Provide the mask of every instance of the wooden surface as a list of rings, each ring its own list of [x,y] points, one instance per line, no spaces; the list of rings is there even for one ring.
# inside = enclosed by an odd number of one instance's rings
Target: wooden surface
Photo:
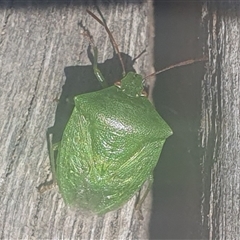
[[[240,57],[239,53],[240,49],[239,41],[240,21],[240,5],[235,1],[226,1],[219,3],[213,1],[203,7],[203,18],[206,25],[207,39],[207,51],[210,60],[204,80],[202,84],[202,129],[201,134],[202,146],[204,153],[202,166],[204,175],[203,184],[205,191],[203,198],[205,205],[204,211],[208,213],[203,220],[209,229],[209,239],[240,239],[240,157],[240,74]]]
[[[89,4],[79,4],[83,1],[65,1],[61,3],[49,5],[43,1],[11,1],[5,0],[0,6],[1,31],[0,40],[0,51],[1,55],[0,64],[0,95],[1,99],[0,112],[0,153],[0,223],[1,239],[67,239],[71,238],[90,239],[140,239],[147,238],[147,233],[150,209],[148,202],[143,209],[144,221],[139,220],[138,216],[134,211],[135,197],[120,210],[109,213],[102,217],[94,216],[86,216],[79,211],[67,208],[56,188],[42,194],[37,191],[37,187],[42,183],[51,179],[51,173],[47,147],[46,134],[47,129],[55,124],[55,113],[57,106],[56,98],[71,97],[72,92],[67,92],[63,89],[66,95],[62,96],[62,86],[68,81],[69,85],[74,84],[74,80],[70,79],[73,74],[75,79],[80,81],[80,86],[72,88],[73,92],[79,87],[79,92],[89,91],[99,88],[88,83],[87,79],[94,80],[86,74],[93,71],[87,54],[88,40],[80,33],[79,20],[91,33],[99,50],[98,62],[102,63],[107,59],[113,58],[113,50],[108,37],[104,29],[86,13],[86,7],[97,14],[96,8]],[[134,58],[146,48],[147,52],[134,65],[136,71],[144,75],[152,72],[152,62],[151,39],[153,35],[152,24],[152,7],[150,2],[144,1],[134,1],[134,3],[110,4],[99,4],[98,5],[117,41],[121,52],[126,53]],[[116,67],[110,66],[111,74],[116,71]],[[103,66],[103,71],[108,68],[108,62]],[[114,81],[119,79],[109,79]]]

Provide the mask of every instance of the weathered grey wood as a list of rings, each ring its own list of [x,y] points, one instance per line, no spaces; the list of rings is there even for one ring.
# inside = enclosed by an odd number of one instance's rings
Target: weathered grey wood
[[[46,130],[53,125],[57,103],[54,99],[60,96],[62,87],[65,81],[64,67],[79,65],[84,66],[91,65],[86,53],[89,41],[80,32],[78,21],[82,20],[82,24],[90,30],[99,49],[99,63],[113,56],[113,50],[105,30],[93,19],[86,12],[86,7],[96,13],[95,8],[89,3],[84,5],[79,1],[70,1],[63,4],[41,6],[41,2],[37,5],[32,5],[31,1],[22,1],[18,3],[6,0],[1,6],[0,10],[1,22],[0,51],[1,55],[0,62],[0,95],[1,99],[0,112],[0,122],[1,126],[0,135],[1,142],[0,147],[0,226],[2,239],[76,239],[142,239],[147,238],[147,234],[150,206],[147,202],[143,209],[144,221],[140,220],[134,210],[135,197],[120,210],[109,213],[102,217],[94,216],[86,216],[77,210],[67,209],[59,193],[57,188],[40,195],[36,187],[45,181],[51,179],[51,175],[46,138]],[[138,73],[149,74],[152,70],[152,62],[151,39],[153,35],[152,24],[152,6],[150,1],[131,1],[120,4],[99,4],[100,9],[115,37],[121,51],[126,53],[133,57],[137,56],[142,50],[147,49],[147,53],[139,59],[134,66]]]
[[[206,202],[204,211],[209,213],[203,220],[208,223],[209,231],[209,239],[240,239],[240,112],[240,54],[240,42],[239,38],[240,26],[240,5],[235,1],[226,1],[219,3],[212,1],[204,6],[202,15],[207,27],[207,52],[209,55],[209,66],[202,85],[202,132],[201,130],[202,146],[205,151],[203,159],[203,166],[205,194],[202,200]],[[207,193],[210,189],[210,195]]]

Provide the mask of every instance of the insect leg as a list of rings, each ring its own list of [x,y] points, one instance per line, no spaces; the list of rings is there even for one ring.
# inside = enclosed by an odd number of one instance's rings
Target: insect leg
[[[45,183],[40,184],[37,188],[40,193],[42,193],[54,187],[56,183],[56,165],[54,156],[54,152],[58,149],[59,143],[52,144],[52,135],[53,135],[48,128],[47,135],[48,148],[49,150],[50,162],[52,174],[52,180],[44,182]]]
[[[83,33],[89,40],[90,45],[93,50],[93,62],[92,62],[94,73],[98,81],[99,81],[103,88],[104,88],[108,87],[107,83],[101,72],[98,67],[97,61],[98,57],[98,50],[94,43],[93,37],[91,36],[89,31],[79,23],[80,27],[81,25],[84,30],[84,33]]]
[[[98,50],[96,46],[92,44],[93,52],[94,56],[93,57],[93,67],[94,73],[96,77],[104,89],[105,88],[108,86],[106,81],[101,72],[98,68],[97,63],[98,54]]]
[[[101,16],[103,20],[102,22],[95,14],[94,15],[91,11],[87,10],[86,10],[88,13],[89,14],[103,26],[104,26],[104,27],[108,34],[110,38],[110,40],[115,49],[116,50],[119,57],[120,62],[122,66],[123,72],[123,78],[126,74],[125,68],[122,57],[119,50],[118,46],[112,34],[107,25],[105,20],[102,15],[101,11],[100,11],[98,7],[98,11]]]
[[[135,207],[135,210],[140,211],[142,203],[143,203],[146,198],[148,194],[151,189],[153,182],[153,174],[151,174],[148,179],[147,182],[148,180],[148,185],[146,190],[145,191],[143,195],[138,201]]]
[[[79,22],[78,24],[83,30],[83,35],[88,38],[90,45],[93,50],[93,62],[92,62],[94,73],[98,81],[99,81],[103,88],[104,88],[108,87],[107,83],[101,72],[98,68],[97,62],[98,56],[98,50],[96,46],[95,45],[93,38],[90,33],[88,29],[85,29],[87,28],[83,26],[82,22]]]
[[[49,147],[50,162],[52,173],[53,182],[55,185],[56,181],[56,164],[54,156],[54,152],[57,150],[58,150],[59,143],[57,143],[53,144],[52,142],[52,138],[53,134],[51,133],[47,133],[48,137],[48,141]]]

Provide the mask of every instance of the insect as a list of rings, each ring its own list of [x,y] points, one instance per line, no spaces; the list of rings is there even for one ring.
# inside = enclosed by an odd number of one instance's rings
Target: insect
[[[171,129],[158,113],[152,104],[148,99],[143,89],[143,80],[142,76],[133,72],[128,72],[121,80],[113,86],[107,87],[106,83],[101,73],[97,67],[97,48],[93,45],[94,59],[93,69],[98,80],[102,83],[103,89],[98,91],[79,95],[74,98],[75,107],[63,133],[62,139],[58,147],[58,151],[56,159],[54,157],[54,149],[51,149],[50,154],[52,168],[54,179],[57,183],[61,194],[64,200],[67,205],[79,208],[98,214],[104,214],[108,212],[119,208],[130,199],[133,195],[137,193],[145,182],[149,182],[148,191],[153,181],[153,171],[157,163],[165,141],[172,133]],[[109,31],[108,27],[98,18],[88,10],[89,13]],[[147,194],[146,192],[140,202],[142,202]],[[109,32],[111,40],[113,37]]]

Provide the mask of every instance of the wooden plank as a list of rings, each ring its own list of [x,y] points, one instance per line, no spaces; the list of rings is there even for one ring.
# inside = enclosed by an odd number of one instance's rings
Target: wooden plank
[[[83,5],[81,1],[66,1],[61,4],[44,5],[35,1],[13,1],[7,0],[1,4],[0,15],[2,20],[1,24],[0,49],[1,53],[0,90],[1,103],[0,110],[0,121],[1,125],[0,136],[1,167],[0,172],[0,200],[1,204],[0,213],[1,239],[25,239],[29,238],[44,239],[66,239],[70,238],[93,239],[132,239],[147,238],[147,229],[149,218],[150,209],[149,201],[143,208],[144,221],[140,220],[134,210],[135,197],[121,209],[102,216],[88,216],[77,210],[69,209],[64,203],[57,188],[40,195],[36,187],[45,181],[51,179],[51,175],[46,138],[46,129],[54,125],[55,113],[58,104],[54,99],[59,98],[66,79],[64,73],[64,69],[68,79],[74,69],[78,70],[78,78],[83,81],[84,89],[91,68],[89,59],[87,55],[88,41],[80,32],[78,20],[89,29],[99,49],[99,56],[98,61],[101,63],[113,57],[113,49],[105,30],[91,17],[86,12],[86,7],[97,14],[96,9],[90,1]],[[97,3],[119,45],[120,51],[128,54],[134,58],[146,48],[147,53],[137,60],[134,66],[137,72],[145,75],[152,72],[152,40],[153,35],[152,16],[152,6],[150,1],[121,2],[117,4],[102,2]],[[107,69],[108,63],[102,67]],[[115,68],[110,68],[114,72]]]
[[[208,223],[209,231],[209,239],[239,239],[240,233],[240,226],[239,222],[240,216],[240,203],[239,199],[240,193],[240,133],[239,110],[240,96],[239,92],[240,88],[240,78],[239,74],[240,70],[239,42],[240,20],[240,7],[238,3],[234,1],[227,1],[220,3],[212,1],[203,7],[203,17],[207,32],[207,51],[210,60],[204,80],[202,84],[202,129],[201,133],[202,139],[202,148],[204,149],[203,164],[203,171],[205,178],[203,183],[206,190],[210,189],[210,195],[207,193],[203,195],[206,206],[205,209],[208,213],[204,220]]]

